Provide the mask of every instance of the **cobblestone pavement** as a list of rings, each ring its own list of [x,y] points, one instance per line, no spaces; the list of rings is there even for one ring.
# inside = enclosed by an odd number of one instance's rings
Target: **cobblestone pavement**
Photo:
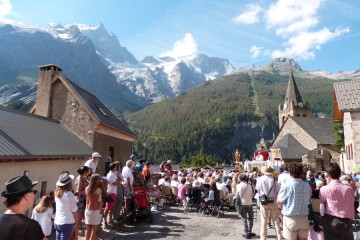
[[[143,220],[136,222],[134,226],[128,226],[121,223],[113,227],[104,228],[99,232],[98,237],[105,240],[128,239],[180,239],[217,239],[242,239],[243,228],[241,219],[239,219],[236,212],[229,212],[225,210],[224,215],[220,215],[218,219],[213,216],[198,216],[195,210],[184,215],[183,211],[176,207],[165,207],[162,211],[153,212],[153,223],[150,225],[147,221]],[[255,215],[253,232],[258,236],[251,238],[254,239],[259,239],[260,227],[259,209]],[[274,229],[268,229],[268,239],[276,239]],[[85,239],[83,236],[79,236],[79,239]],[[52,235],[51,239],[55,239]]]

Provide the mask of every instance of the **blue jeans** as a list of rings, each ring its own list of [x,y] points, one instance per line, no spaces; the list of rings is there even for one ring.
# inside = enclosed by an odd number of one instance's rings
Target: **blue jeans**
[[[71,224],[67,224],[59,225],[55,224],[56,236],[56,240],[71,240],[72,237],[74,232],[75,227],[75,223]]]

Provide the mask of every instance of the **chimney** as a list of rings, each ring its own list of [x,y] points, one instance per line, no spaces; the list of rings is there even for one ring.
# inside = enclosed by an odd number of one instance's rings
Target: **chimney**
[[[36,107],[35,114],[38,115],[45,117],[50,117],[51,110],[51,106],[52,88],[51,83],[53,78],[57,73],[62,71],[63,70],[59,67],[53,64],[48,64],[50,65],[39,66],[39,75],[37,91],[36,100]]]

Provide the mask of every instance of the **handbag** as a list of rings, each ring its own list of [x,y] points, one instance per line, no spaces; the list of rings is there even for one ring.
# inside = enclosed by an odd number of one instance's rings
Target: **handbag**
[[[260,203],[263,205],[265,205],[269,203],[270,202],[267,195],[269,195],[269,194],[271,191],[275,183],[275,178],[272,186],[268,192],[267,194],[263,194],[259,196]],[[270,201],[272,202],[275,200]]]

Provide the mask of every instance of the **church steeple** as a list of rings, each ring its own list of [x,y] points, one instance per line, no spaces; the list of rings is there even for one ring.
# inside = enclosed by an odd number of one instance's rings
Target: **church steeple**
[[[296,83],[293,74],[292,70],[290,70],[290,72],[288,84],[286,92],[285,100],[283,105],[279,104],[279,128],[281,128],[285,122],[288,117],[311,117],[312,113],[311,108],[309,103],[304,104]]]
[[[294,105],[295,106],[299,106],[303,105],[303,102],[301,96],[294,78],[292,70],[290,70],[290,74],[287,88],[284,105],[287,104],[287,106],[291,106],[291,101]]]

